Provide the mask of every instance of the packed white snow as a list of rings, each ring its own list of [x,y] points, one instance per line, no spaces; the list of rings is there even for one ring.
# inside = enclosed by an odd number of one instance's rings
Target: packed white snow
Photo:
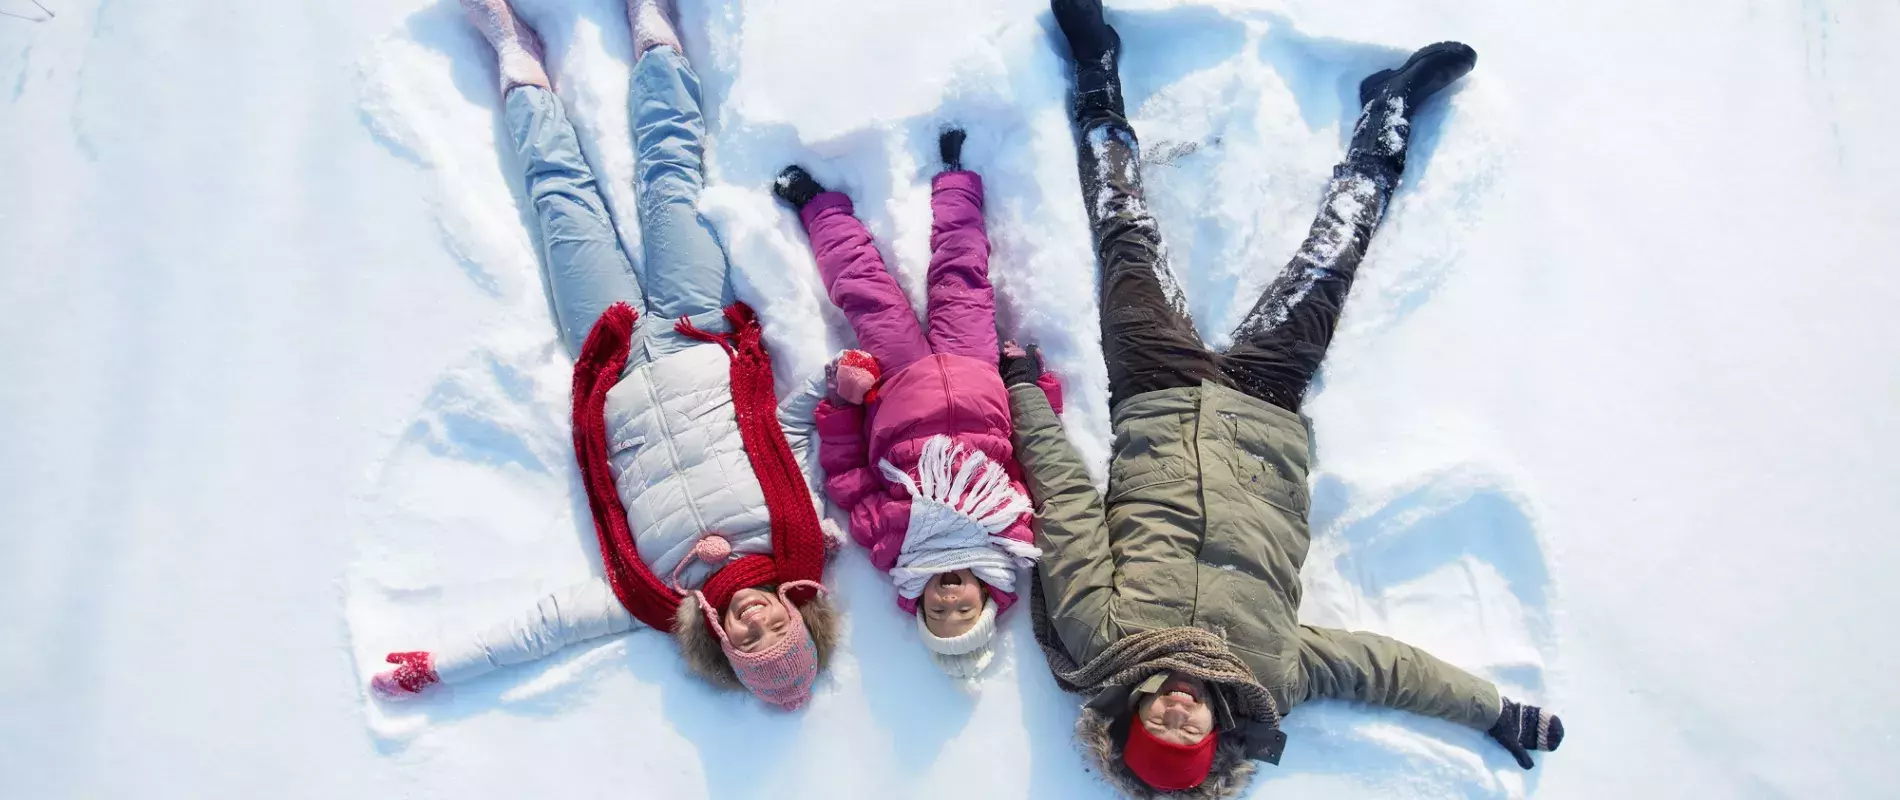
[[[600,570],[568,440],[568,359],[555,339],[487,51],[452,0],[364,0],[204,4],[44,0],[53,20],[0,22],[0,728],[0,797],[714,797],[1105,797],[1068,736],[1079,700],[1057,691],[1018,613],[994,669],[974,691],[954,687],[930,662],[882,577],[850,549],[831,571],[849,615],[844,649],[807,711],[789,716],[691,679],[666,637],[643,630],[397,706],[365,691],[386,651],[429,648]],[[1481,53],[1475,74],[1416,113],[1410,163],[1307,406],[1319,444],[1303,620],[1410,640],[1564,716],[1569,738],[1527,774],[1481,732],[1337,702],[1294,711],[1284,764],[1263,769],[1252,796],[1894,796],[1900,650],[1887,617],[1900,600],[1900,492],[1893,491],[1900,280],[1892,271],[1900,166],[1893,144],[1900,8],[1874,0],[1788,4],[1247,0],[1109,0],[1149,193],[1190,313],[1218,346],[1300,244],[1352,126],[1357,80],[1424,44],[1457,37]],[[705,81],[712,183],[702,202],[735,263],[739,296],[761,312],[783,386],[854,340],[822,293],[797,219],[768,193],[777,171],[794,161],[852,197],[907,291],[921,302],[937,131],[954,122],[970,131],[965,164],[983,174],[1004,332],[1042,347],[1069,388],[1069,436],[1103,476],[1109,432],[1094,280],[1059,38],[1041,0],[680,0],[686,50]],[[521,0],[631,251],[638,254],[626,102],[630,44],[619,0]],[[31,0],[0,0],[0,14],[40,15]]]

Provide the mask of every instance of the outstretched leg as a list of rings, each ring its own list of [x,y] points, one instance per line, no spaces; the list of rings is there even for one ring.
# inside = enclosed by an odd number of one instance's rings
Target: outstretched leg
[[[584,159],[574,129],[565,116],[561,102],[551,91],[535,86],[521,86],[510,91],[505,100],[507,124],[526,172],[527,190],[540,231],[541,256],[558,325],[571,355],[577,353],[602,312],[619,301],[640,309],[644,304],[642,294],[591,170]]]
[[[928,273],[928,339],[933,353],[961,355],[990,362],[997,358],[998,346],[995,318],[995,293],[988,274],[990,247],[983,221],[983,182],[977,173],[961,170],[960,155],[964,132],[952,129],[940,137],[940,148],[946,169],[932,180],[932,255]]]
[[[1168,273],[1158,227],[1142,196],[1138,142],[1125,117],[1118,73],[1119,37],[1104,21],[1099,0],[1054,0],[1052,8],[1071,49],[1076,77],[1075,111],[1078,137],[1078,166],[1101,272],[1100,306],[1103,344],[1113,406],[1144,392],[1198,385],[1207,380],[1224,381],[1215,356],[1202,343],[1181,303],[1179,288],[1163,277]]]
[[[557,96],[549,89],[538,39],[501,0],[463,0],[470,17],[497,52],[500,65],[506,123],[525,173],[526,192],[534,210],[543,266],[558,327],[570,354],[576,354],[601,313],[615,302],[626,302],[638,308],[644,301],[589,164],[585,161],[576,135]]]
[[[708,223],[698,214],[697,203],[704,186],[704,121],[701,113],[699,80],[678,48],[669,1],[629,0],[628,11],[636,42],[648,48],[637,53],[632,76],[631,106],[636,160],[637,204],[644,253],[641,274],[651,312],[664,318],[677,318],[721,309],[733,303],[727,257]]]
[[[1234,333],[1235,344],[1222,359],[1222,369],[1242,391],[1286,409],[1298,412],[1303,394],[1322,361],[1358,267],[1399,182],[1410,137],[1410,115],[1420,102],[1471,70],[1477,55],[1463,44],[1443,43],[1419,50],[1402,68],[1379,72],[1362,83],[1363,108],[1345,161],[1336,167],[1312,229],[1293,259],[1270,285]]]
[[[863,347],[878,361],[883,373],[887,375],[929,355],[931,351],[908,298],[889,273],[868,230],[854,215],[853,204],[845,194],[827,191],[800,167],[792,166],[782,172],[774,191],[798,211],[808,235],[822,281],[832,302],[843,312]]]

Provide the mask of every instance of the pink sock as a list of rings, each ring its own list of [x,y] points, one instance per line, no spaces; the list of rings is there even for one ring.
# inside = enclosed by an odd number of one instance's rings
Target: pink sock
[[[505,0],[460,0],[470,20],[496,52],[499,64],[501,89],[504,94],[516,86],[529,85],[550,88],[551,84],[543,63],[544,53],[543,46],[535,32],[517,18]]]
[[[626,0],[626,8],[633,39],[635,59],[656,46],[667,45],[683,53],[674,24],[675,12],[673,0]]]

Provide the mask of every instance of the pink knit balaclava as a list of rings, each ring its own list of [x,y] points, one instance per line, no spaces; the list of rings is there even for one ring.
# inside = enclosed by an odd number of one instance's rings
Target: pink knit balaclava
[[[735,648],[727,637],[720,614],[699,590],[690,591],[721,643],[722,650],[741,682],[751,693],[770,704],[787,711],[800,709],[810,698],[818,670],[816,646],[798,608],[786,595],[791,589],[807,587],[826,595],[829,590],[817,581],[789,581],[779,586],[776,593],[789,613],[789,626],[784,636],[770,648],[748,654]],[[698,542],[688,559],[695,557],[708,563],[718,563],[731,553],[730,545],[722,536],[710,535]],[[677,584],[679,570],[676,566],[674,578]]]
[[[818,670],[816,647],[797,607],[785,596],[789,589],[807,585],[824,593],[822,585],[812,581],[795,581],[780,586],[776,592],[789,611],[790,625],[784,636],[770,648],[752,653],[741,652],[731,644],[708,603],[701,596],[700,601],[721,641],[722,649],[741,681],[752,694],[786,711],[799,709],[809,700]]]

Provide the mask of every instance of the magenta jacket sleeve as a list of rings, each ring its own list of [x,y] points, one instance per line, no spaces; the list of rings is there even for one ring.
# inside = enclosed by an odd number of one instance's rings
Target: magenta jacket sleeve
[[[867,549],[873,566],[882,571],[888,571],[896,566],[909,520],[909,500],[893,498],[890,493],[881,491],[866,495],[865,499],[851,513],[851,530],[854,540]]]
[[[874,566],[886,571],[894,567],[908,521],[908,508],[904,502],[892,498],[882,477],[870,463],[864,431],[864,410],[862,406],[834,402],[828,398],[820,403],[814,415],[819,435],[820,461],[826,473],[825,491],[837,505],[849,512],[849,529],[852,539],[869,551]]]
[[[853,513],[866,496],[876,492],[881,488],[881,483],[868,464],[867,444],[864,431],[864,411],[862,406],[838,403],[826,398],[818,404],[814,413],[815,423],[819,437],[819,461],[825,473],[825,489],[828,496],[840,507]]]

